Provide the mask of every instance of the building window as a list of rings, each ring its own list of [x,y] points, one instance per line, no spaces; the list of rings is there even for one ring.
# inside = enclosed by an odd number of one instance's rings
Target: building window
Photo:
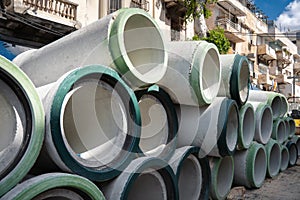
[[[108,3],[109,1],[108,8],[108,14],[109,14],[118,10],[122,8],[122,1],[120,0],[109,0]]]

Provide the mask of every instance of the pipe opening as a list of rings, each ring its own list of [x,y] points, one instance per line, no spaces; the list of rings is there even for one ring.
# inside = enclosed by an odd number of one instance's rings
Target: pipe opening
[[[273,113],[273,117],[276,118],[280,117],[282,110],[281,110],[282,108],[282,104],[283,106],[281,98],[279,96],[275,96],[272,101],[271,104],[271,108]]]
[[[210,49],[206,54],[204,60],[203,65],[204,66],[199,68],[201,69],[202,67],[202,73],[199,73],[201,82],[200,89],[204,97],[204,99],[209,99],[207,100],[212,101],[214,97],[216,97],[217,94],[219,89],[220,77],[220,63],[219,56],[216,50],[214,49]]]
[[[56,188],[54,189],[48,190],[38,195],[31,200],[83,200],[87,198],[88,199],[92,199],[84,195],[84,197],[77,193],[69,189],[60,188]]]
[[[289,135],[293,135],[294,134],[296,130],[295,121],[292,119],[290,119],[289,122],[290,130]]]
[[[230,107],[228,114],[227,120],[226,131],[226,143],[228,148],[231,152],[234,151],[235,148],[237,143],[238,131],[238,112],[236,107],[233,103]]]
[[[263,182],[265,178],[266,174],[267,164],[267,160],[266,155],[264,149],[260,148],[259,148],[255,156],[254,161],[254,167],[253,171],[254,175],[253,177],[254,179],[254,183],[257,185],[261,185]]]
[[[152,199],[159,200],[167,200],[167,192],[166,185],[163,178],[158,172],[153,169],[149,169],[140,174],[135,181],[131,187],[131,188],[128,194],[128,200],[135,200],[139,199],[148,200],[154,200]]]
[[[282,172],[284,170],[287,169],[289,162],[289,153],[287,148],[282,147],[281,152],[281,164],[280,168]]]
[[[245,60],[243,60],[239,74],[239,84],[238,82],[239,88],[239,94],[241,101],[242,102],[246,102],[248,97],[249,89],[249,66],[247,61]]]
[[[286,129],[284,121],[281,120],[278,125],[277,130],[277,140],[279,143],[283,143],[285,141],[286,137]]]
[[[126,139],[126,134],[128,131],[128,123],[127,112],[124,103],[118,93],[117,88],[113,88],[109,83],[103,80],[98,80],[89,78],[91,79],[83,79],[77,82],[65,97],[62,108],[61,129],[68,150],[75,159],[84,166],[93,167],[106,165],[113,161],[121,152]]]
[[[23,153],[21,151],[26,149],[26,142],[31,135],[26,132],[31,132],[30,127],[27,126],[27,121],[30,122],[29,118],[27,118],[27,114],[23,104],[20,99],[12,88],[4,81],[0,79],[0,128],[0,164],[0,179],[7,174],[10,169],[13,168],[14,164]]]
[[[165,109],[161,102],[158,99],[151,95],[143,95],[139,102],[141,114],[142,123],[140,141],[139,146],[145,155],[152,156],[157,156],[161,154],[167,144],[168,140],[169,133],[168,122],[167,114]]]
[[[289,119],[285,119],[284,121],[285,127],[285,139],[283,140],[287,140],[290,134],[290,126]]]
[[[292,166],[296,164],[298,156],[297,148],[295,144],[294,143],[290,145],[289,150],[289,155],[290,157],[289,164]]]
[[[284,95],[282,95],[280,96],[281,102],[281,106],[279,107],[281,110],[280,116],[284,116],[286,113],[287,111],[288,113],[288,103]]]
[[[278,174],[280,167],[281,163],[280,165],[280,158],[281,152],[280,147],[277,143],[273,143],[275,144],[271,147],[271,149],[269,157],[268,165],[269,171],[270,176],[272,177]]]
[[[200,164],[198,160],[195,156],[191,154],[183,161],[180,171],[180,174],[178,179],[179,199],[199,199],[202,186],[202,173]]]
[[[273,119],[272,112],[270,108],[271,107],[265,107],[265,109],[263,111],[260,123],[261,126],[260,126],[261,142],[265,144],[269,141],[272,131]]]
[[[245,146],[249,146],[253,140],[255,130],[255,126],[254,125],[255,121],[254,110],[250,107],[248,107],[245,112],[242,125],[242,135],[244,143]]]
[[[300,139],[299,138],[297,138],[297,140],[295,141],[296,147],[297,147],[298,156],[300,156]],[[297,136],[298,137],[298,136]]]
[[[127,65],[134,75],[143,80],[153,83],[159,81],[163,75],[162,71],[166,71],[166,53],[164,49],[164,45],[162,37],[159,30],[151,19],[139,14],[135,14],[130,16],[126,22],[124,29],[124,34],[123,41],[121,41],[121,46],[124,41],[124,52],[121,53],[123,57],[125,55],[124,59]]]
[[[228,156],[224,157],[223,157],[219,166],[217,177],[217,181],[216,185],[217,189],[217,193],[218,193],[220,197],[225,197],[230,190],[232,184],[233,178],[233,172],[234,168],[232,160],[232,158]]]

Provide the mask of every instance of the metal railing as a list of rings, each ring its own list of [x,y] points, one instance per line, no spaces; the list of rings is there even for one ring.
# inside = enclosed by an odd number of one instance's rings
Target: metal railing
[[[139,8],[143,9],[148,12],[149,10],[149,1],[143,0],[131,0],[131,7]]]
[[[233,22],[230,19],[226,18],[220,18],[222,19],[218,19],[217,22],[216,20],[217,26],[223,27],[225,30],[229,30],[229,26],[230,27],[236,30],[237,32],[241,32],[242,30],[241,25]]]
[[[25,5],[29,5],[31,8],[45,12],[64,18],[76,21],[77,9],[78,4],[65,0],[23,0],[23,2]]]

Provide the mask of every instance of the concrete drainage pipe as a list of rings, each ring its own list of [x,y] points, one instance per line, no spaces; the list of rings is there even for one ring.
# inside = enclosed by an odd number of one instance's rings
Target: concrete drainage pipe
[[[1,126],[0,135],[0,197],[18,183],[29,171],[38,157],[44,138],[44,113],[42,104],[34,86],[27,76],[16,66],[0,55],[0,128]]]
[[[254,142],[253,142],[249,148],[250,149],[238,151],[234,154],[234,184],[236,185],[245,186],[248,188],[257,188],[261,187],[264,181],[266,176],[267,166],[267,157],[265,147],[261,144]]]
[[[282,171],[286,170],[289,164],[289,153],[288,148],[284,145],[280,145],[281,151],[281,160],[280,171]]]
[[[290,128],[290,126],[289,117],[285,117],[281,119],[284,121],[285,125],[285,137],[284,141],[287,141],[288,140],[290,136],[290,131],[291,133]]]
[[[300,156],[300,137],[299,136],[295,136],[295,134],[291,139],[292,142],[296,144],[298,152],[298,156]]]
[[[199,199],[209,199],[209,190],[211,179],[211,174],[209,165],[207,157],[200,159],[198,157],[199,152],[199,148],[190,146],[188,146],[177,149],[174,154],[169,161],[169,163],[173,170],[176,176],[178,184],[179,198],[180,199],[198,200]]]
[[[82,200],[103,200],[105,199],[103,195],[96,185],[87,179],[86,178],[75,175],[60,173],[48,173],[27,180],[19,184],[14,188],[2,197],[1,199],[10,199],[29,200],[33,199],[35,200],[52,199],[56,199],[75,200],[73,199]]]
[[[104,194],[107,199],[134,200],[138,199],[149,200],[164,200],[171,199],[178,200],[178,191],[176,179],[174,174],[172,170],[168,164],[164,161],[160,159],[152,157],[141,157],[132,161],[124,171],[115,179],[111,182],[106,185],[100,185]]]
[[[272,133],[273,119],[273,115],[271,107],[267,104],[258,102],[248,102],[251,103],[254,108],[255,112],[255,131],[254,140],[260,143],[265,144],[268,142],[271,137]]]
[[[283,120],[280,118],[275,120],[274,119],[273,124],[272,134],[271,137],[275,140],[277,140],[281,145],[286,139],[286,126],[284,120]]]
[[[280,108],[281,112],[280,117],[282,117],[286,116],[286,115],[288,111],[288,102],[286,98],[283,94],[279,93],[277,93],[281,99],[281,104]]]
[[[137,150],[140,134],[140,113],[137,100],[134,93],[122,80],[117,73],[110,68],[98,65],[75,69],[70,72],[57,81],[51,89],[43,99],[46,115],[46,135],[45,148],[47,155],[41,155],[41,159],[48,160],[49,156],[58,167],[65,171],[75,173],[94,181],[105,181],[113,178],[120,174],[122,169],[127,166]],[[39,168],[46,169],[51,165],[43,166],[44,162],[40,162]]]
[[[281,165],[281,150],[280,146],[278,142],[272,139],[270,139],[270,141],[265,145],[267,157],[267,176],[271,178],[275,177],[279,173]]]
[[[140,150],[142,155],[157,157],[168,160],[174,152],[176,148],[176,144],[178,127],[178,121],[176,111],[172,101],[168,94],[161,88],[155,85],[145,90],[140,90],[136,92],[136,94],[139,104],[141,115],[141,120],[142,124],[141,129],[141,133],[139,145]]]
[[[166,90],[175,103],[196,106],[201,105],[199,106],[210,104],[217,95],[219,89],[221,78],[221,71],[218,50],[214,44],[203,41],[184,41],[180,42],[170,42],[167,47],[169,56],[169,60],[167,72],[158,84]]]
[[[247,103],[241,107],[239,111],[239,126],[238,143],[237,147],[239,150],[244,149],[248,149],[251,144],[253,140],[255,132],[255,116],[254,109],[252,105],[248,103]]]
[[[294,142],[290,141],[289,140],[286,144],[287,149],[288,147],[289,153],[289,166],[293,166],[296,165],[298,157],[298,151],[297,146]]]
[[[234,100],[229,99],[225,97],[217,97],[210,106],[202,107],[180,105],[176,106],[176,109],[179,121],[178,140],[177,147],[190,146],[188,145],[196,146],[201,148],[201,153],[200,157],[203,157],[207,155],[220,157],[221,156],[232,155],[235,150],[237,142],[239,122],[238,109],[237,105]]]
[[[221,83],[220,88],[218,94],[218,96],[227,97],[235,100],[239,106],[241,106],[245,104],[248,98],[249,90],[249,84],[250,70],[249,63],[247,57],[238,55],[238,54],[231,54],[226,55],[220,55],[220,59],[222,72],[221,77]]]
[[[71,70],[79,66],[84,66],[94,64],[99,64],[109,66],[121,73],[123,77],[133,87],[137,87],[151,84],[157,82],[164,76],[167,66],[167,54],[159,26],[149,14],[141,9],[131,8],[127,9],[121,9],[56,41],[30,53],[26,53],[15,58],[14,61],[32,80],[37,87],[42,86],[57,81],[59,77]]]
[[[211,174],[212,178],[211,182],[210,193],[212,199],[226,199],[227,196],[230,191],[233,182],[234,174],[234,161],[232,156],[228,156],[220,158],[211,157],[210,160]]]
[[[250,90],[249,93],[248,101],[257,102],[263,102],[268,104],[271,108],[273,115],[273,119],[275,119],[281,116],[282,112],[282,110],[281,106],[283,106],[281,97],[280,97],[278,93],[266,91],[260,91]]]
[[[289,126],[290,128],[289,137],[293,137],[294,136],[296,131],[296,127],[294,119],[289,117],[288,120],[289,118]]]

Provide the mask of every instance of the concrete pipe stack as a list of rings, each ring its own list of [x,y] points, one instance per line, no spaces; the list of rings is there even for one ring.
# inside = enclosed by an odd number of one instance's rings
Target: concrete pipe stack
[[[235,55],[219,55],[216,45],[202,41],[165,42],[157,24],[145,11],[138,9],[121,9],[85,27],[39,49],[27,51],[14,59],[14,64],[0,56],[0,123],[1,127],[0,142],[0,199],[41,199],[50,198],[81,199],[225,199],[233,185],[243,185],[250,188],[262,186],[266,174],[271,177],[295,163],[298,157],[300,141],[295,135],[295,125],[293,120],[286,116],[287,102],[284,96],[273,93],[260,93],[256,95],[249,91],[249,62],[245,56]]]

